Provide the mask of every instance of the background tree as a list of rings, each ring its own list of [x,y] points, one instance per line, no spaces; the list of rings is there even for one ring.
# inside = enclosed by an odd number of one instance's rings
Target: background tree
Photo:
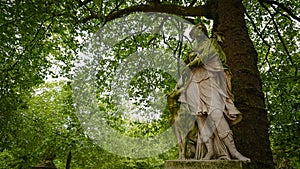
[[[299,24],[300,20],[298,11],[293,11],[294,7],[298,8],[300,4],[292,1],[282,3],[273,1],[250,1],[253,3],[244,3],[246,9],[246,15],[249,27],[252,32],[251,37],[252,38],[259,56],[259,67],[263,84],[263,89],[265,93],[266,103],[270,125],[270,136],[275,163],[277,168],[299,168],[299,159],[294,157],[299,156],[299,143],[299,136],[298,132],[293,132],[299,129],[299,75],[298,71],[299,67]]]
[[[71,77],[70,71],[81,41],[78,36],[83,37],[100,29],[102,25],[114,19],[136,12],[161,12],[177,15],[195,23],[203,21],[213,24],[212,30],[223,33],[225,40],[222,47],[227,55],[228,63],[233,75],[232,83],[237,107],[244,113],[244,121],[234,128],[238,150],[252,159],[252,168],[273,168],[273,160],[270,148],[269,133],[274,157],[277,167],[299,167],[299,133],[294,131],[299,131],[299,77],[298,73],[299,61],[299,9],[299,1],[287,1],[253,0],[248,1],[234,0],[179,1],[175,0],[161,1],[129,1],[115,0],[111,1],[93,0],[79,0],[75,1],[67,0],[60,2],[53,0],[47,1],[21,0],[19,1],[0,1],[0,28],[1,32],[0,63],[0,120],[1,134],[0,151],[3,158],[10,159],[14,167],[25,162],[32,163],[40,158],[32,154],[43,155],[46,149],[39,150],[32,148],[32,152],[25,151],[24,145],[36,135],[37,138],[57,138],[52,136],[44,137],[27,128],[21,129],[26,125],[30,127],[36,126],[31,117],[24,119],[24,111],[31,110],[33,90],[37,85],[42,83],[47,75]],[[42,114],[39,118],[46,120],[46,115]],[[56,64],[57,72],[50,68]],[[40,124],[36,130],[45,128]],[[29,131],[21,137],[23,130]],[[46,126],[48,132],[52,126]],[[61,109],[54,105],[53,109]],[[80,162],[75,156],[74,161]],[[19,145],[14,147],[12,142]],[[267,112],[270,120],[268,124]],[[68,112],[66,109],[60,112]]]

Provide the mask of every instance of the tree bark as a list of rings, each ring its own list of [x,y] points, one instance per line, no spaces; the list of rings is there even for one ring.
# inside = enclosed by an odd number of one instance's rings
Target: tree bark
[[[268,130],[267,112],[265,108],[264,97],[262,90],[262,86],[257,65],[257,53],[250,39],[244,17],[244,8],[241,0],[213,0],[214,2],[212,7],[214,15],[215,27],[216,31],[224,33],[225,40],[222,45],[222,47],[227,56],[227,61],[232,73],[232,87],[236,106],[243,114],[243,121],[234,127],[233,128],[236,144],[239,152],[252,159],[251,168],[270,168],[274,168],[272,153],[270,148],[270,144]]]

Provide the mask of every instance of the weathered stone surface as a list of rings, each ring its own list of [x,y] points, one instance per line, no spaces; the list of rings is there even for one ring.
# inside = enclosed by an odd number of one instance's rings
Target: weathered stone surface
[[[165,162],[165,169],[249,169],[248,164],[244,162],[237,160],[168,160],[166,161]]]

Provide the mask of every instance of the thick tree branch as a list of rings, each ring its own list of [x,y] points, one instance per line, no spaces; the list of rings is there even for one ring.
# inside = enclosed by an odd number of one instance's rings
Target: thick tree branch
[[[191,7],[184,7],[176,5],[170,4],[158,4],[154,5],[137,5],[126,8],[115,12],[111,14],[106,17],[106,21],[109,21],[120,17],[125,16],[134,12],[155,12],[168,13],[183,16],[203,16],[208,18],[212,18],[211,17],[209,8],[205,6]]]
[[[211,13],[208,7],[204,5],[195,7],[186,7],[170,4],[151,4],[149,5],[136,5],[122,9],[113,12],[106,16],[105,19],[106,22],[118,18],[128,15],[135,12],[157,12],[173,14],[183,16],[203,16],[209,19],[211,19],[212,18]],[[82,19],[81,22],[84,23],[92,19],[103,19],[103,17],[98,15],[92,14]]]
[[[300,18],[294,14],[291,10],[291,9],[288,8],[282,4],[276,1],[264,0],[259,0],[260,3],[264,3],[273,5],[273,4],[278,6],[280,8],[286,12],[294,19],[300,22]]]
[[[105,18],[101,16],[94,13],[93,13],[88,16],[78,21],[76,24],[81,23],[85,23],[89,21],[89,20],[96,19],[101,19]]]

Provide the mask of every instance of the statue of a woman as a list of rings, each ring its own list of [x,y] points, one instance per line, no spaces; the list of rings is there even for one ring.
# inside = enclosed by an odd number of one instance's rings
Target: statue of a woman
[[[196,153],[195,158],[207,160],[214,159],[230,159],[235,158],[239,160],[250,162],[250,159],[238,152],[235,145],[232,132],[229,126],[228,121],[233,124],[235,124],[241,120],[241,113],[238,111],[233,102],[233,96],[231,92],[231,88],[230,79],[231,75],[226,64],[226,57],[218,43],[216,38],[208,38],[206,29],[204,25],[197,25],[191,30],[190,35],[192,39],[192,50],[185,59],[187,67],[177,85],[176,91],[180,94],[178,101],[181,104],[187,104],[191,114],[195,116],[198,127],[198,135]]]

